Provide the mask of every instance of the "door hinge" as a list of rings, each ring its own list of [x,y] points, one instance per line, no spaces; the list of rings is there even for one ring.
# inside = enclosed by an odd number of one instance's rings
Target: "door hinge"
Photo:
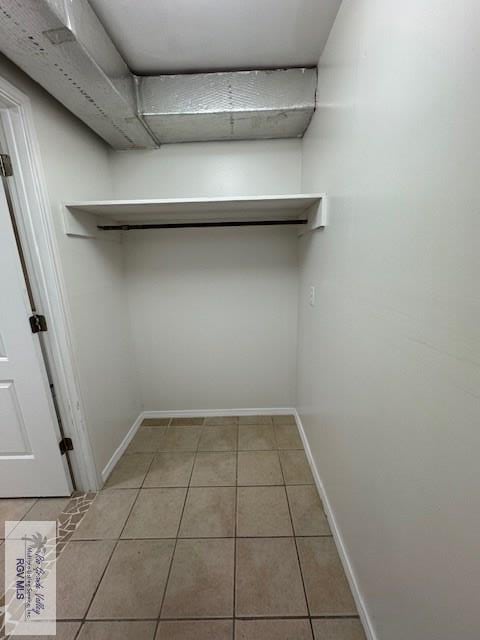
[[[3,177],[11,177],[13,174],[13,169],[10,157],[8,154],[0,154],[0,175]]]
[[[29,319],[32,333],[45,332],[48,330],[47,324],[45,316],[37,314],[33,314]]]
[[[67,437],[64,437],[59,443],[59,447],[61,454],[62,455],[66,454],[67,451],[71,451],[74,449],[72,439]]]

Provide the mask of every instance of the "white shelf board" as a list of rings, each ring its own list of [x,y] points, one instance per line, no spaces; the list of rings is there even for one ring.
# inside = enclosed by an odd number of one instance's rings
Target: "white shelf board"
[[[251,197],[245,196],[238,197],[153,199],[143,200],[115,200],[74,202],[66,203],[66,207],[72,214],[85,213],[120,223],[136,223],[157,221],[162,222],[193,220],[198,219],[205,220],[228,219],[234,217],[239,217],[247,219],[263,219],[276,218],[281,219],[303,217],[313,207],[319,207],[324,194],[295,194],[290,195],[256,196]]]

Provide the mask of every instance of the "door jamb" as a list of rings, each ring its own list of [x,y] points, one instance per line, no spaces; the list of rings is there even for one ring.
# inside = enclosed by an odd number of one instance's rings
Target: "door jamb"
[[[95,467],[93,451],[87,429],[86,414],[81,396],[77,364],[71,335],[65,285],[63,280],[57,243],[39,145],[36,133],[31,102],[28,96],[0,76],[0,106],[4,108],[2,122],[14,171],[16,192],[19,200],[16,213],[17,221],[30,269],[32,284],[40,307],[47,318],[49,330],[44,336],[65,432],[74,440],[75,448],[70,457],[78,487],[84,491],[100,489],[101,482]]]

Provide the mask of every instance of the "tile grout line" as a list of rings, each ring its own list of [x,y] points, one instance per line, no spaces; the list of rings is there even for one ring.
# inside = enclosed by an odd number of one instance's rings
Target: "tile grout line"
[[[146,472],[144,475],[144,476],[139,488],[140,491],[146,488],[144,485],[146,479],[152,467],[155,460],[155,452],[153,452],[152,455],[152,459],[149,464]]]
[[[39,498],[35,498],[32,500],[34,500],[33,504],[29,507],[23,516],[20,520],[20,521],[24,521],[24,520],[28,515],[39,500]]]
[[[166,597],[174,560],[179,537],[178,537],[180,530],[185,510],[186,503],[189,492],[198,452],[198,445],[200,441],[200,436],[197,443],[197,448],[195,452],[189,478],[185,494],[184,502],[177,529],[177,535],[175,539],[174,545],[165,582],[165,585],[160,605],[154,634],[153,638],[155,639],[158,633],[158,629],[161,621],[161,617]],[[204,426],[205,418],[202,425],[202,432]]]
[[[111,552],[108,557],[105,567],[94,590],[91,598],[85,610],[84,614],[82,618],[76,619],[81,622],[79,628],[77,631],[75,637],[77,638],[79,635],[81,630],[85,624],[87,620],[86,618],[94,598],[95,597],[101,582],[106,572],[118,543],[118,539],[113,547]],[[79,541],[80,542],[86,542],[83,540]]]
[[[263,448],[259,449],[249,448],[242,449],[242,448],[235,449],[231,448],[215,449],[209,449],[187,448],[183,449],[181,448],[145,450],[140,451],[126,452],[123,454],[121,460],[125,456],[144,455],[162,453],[190,453],[198,451],[200,453],[225,453],[238,451],[243,453],[264,452],[275,451],[279,452],[288,451],[304,451],[304,449],[298,448],[282,448],[274,447],[272,448]]]
[[[237,539],[244,540],[254,539],[255,540],[273,539],[277,540],[282,539],[293,539],[296,536],[291,535],[276,535],[260,536],[249,535],[247,536],[238,536]],[[234,539],[234,536],[220,536],[195,536],[183,537],[177,536],[179,540],[230,540]],[[174,540],[177,538],[172,536],[168,537],[153,537],[131,537],[118,539],[120,541],[131,541],[135,540],[139,541],[168,540]],[[112,541],[116,541],[117,538],[81,538],[72,542],[89,542]],[[332,538],[331,535],[323,534],[325,535],[297,536],[299,538]],[[208,487],[215,489],[218,487]],[[182,489],[185,487],[180,487],[178,488]],[[191,488],[195,489],[198,487],[193,487]]]
[[[307,609],[308,617],[311,633],[312,638],[315,638],[309,602],[308,599],[304,576],[298,548],[297,539],[295,528],[295,525],[293,517],[289,498],[285,478],[281,457],[279,455],[282,474],[284,479],[286,499],[291,521],[293,533],[293,537],[297,558],[304,594]],[[302,447],[303,452],[305,447]],[[277,448],[278,446],[278,439],[277,441]],[[276,432],[275,430],[275,438],[276,436]]]
[[[236,452],[236,449],[215,449],[211,450],[193,449],[182,449],[178,448],[176,449],[165,449],[145,451],[141,451],[123,454],[129,457],[137,455],[142,455],[164,453],[194,453],[198,451],[198,453],[229,453]],[[238,452],[243,453],[264,453],[273,451],[277,451],[278,453],[286,451],[304,451],[301,449],[291,449],[293,448],[285,449],[286,448],[280,449],[273,448],[271,449],[238,449]]]
[[[279,455],[280,460],[280,464],[282,476],[284,481],[284,489],[291,523],[294,543],[295,547],[298,565],[300,573],[305,601],[312,638],[314,638],[314,633],[310,610],[302,567],[301,564],[295,532],[295,527],[293,518],[288,497],[288,493],[286,489],[285,476],[281,462],[281,459]]]
[[[236,620],[261,621],[286,620],[308,620],[308,616],[304,615],[292,616],[294,615],[269,616],[253,616],[243,615],[236,618]],[[233,618],[214,616],[208,616],[203,618],[194,618],[192,617],[178,618],[173,617],[160,619],[160,622],[184,622],[189,621],[193,622],[206,621],[229,621],[234,620]],[[87,620],[88,623],[92,622],[96,623],[103,622],[156,622],[159,618],[144,617],[146,618],[92,618]],[[327,615],[314,615],[311,620],[360,620],[359,616],[351,614],[340,614],[336,615],[331,614]],[[56,622],[77,622],[82,623],[83,618],[60,618]]]
[[[84,615],[82,619],[81,628],[87,621],[88,613],[92,605],[99,588],[108,569],[112,560],[114,554],[119,544],[121,535],[131,514],[140,492],[140,488],[136,489],[137,493],[135,499],[132,503],[118,537],[115,542],[112,551],[109,556],[107,562],[94,591],[86,609]],[[79,540],[79,542],[84,542],[83,540]]]
[[[236,427],[237,430],[235,460],[236,465],[235,472],[235,489],[234,512],[234,537],[233,542],[234,546],[233,569],[233,609],[232,632],[232,640],[235,640],[236,632],[236,605],[237,567],[237,532],[238,504],[238,481],[239,453],[240,425],[238,423]]]
[[[314,487],[315,485],[311,483],[283,484],[285,483],[277,484],[269,484],[260,483],[256,484],[246,485],[239,484],[238,486],[243,488],[256,487],[266,487],[264,488],[273,487],[285,486],[300,487]],[[181,488],[186,488],[188,485],[160,485],[156,486],[144,486],[140,487],[143,490],[158,489]],[[220,485],[213,484],[209,485],[192,485],[192,488],[231,488],[236,486],[235,484],[225,485]],[[139,487],[124,488],[114,488],[112,487],[107,489],[107,491],[116,491],[135,490]],[[224,453],[236,453],[232,451]],[[188,452],[192,454],[196,452]],[[332,534],[324,534],[328,536]],[[202,451],[197,453],[203,453]]]

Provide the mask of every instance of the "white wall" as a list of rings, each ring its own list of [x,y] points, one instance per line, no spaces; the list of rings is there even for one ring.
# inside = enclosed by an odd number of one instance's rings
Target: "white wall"
[[[480,117],[480,4],[475,0],[405,0],[344,0],[320,64],[318,109],[304,142],[304,189],[329,192],[331,200],[331,226],[301,241],[299,396],[300,414],[379,640],[475,640],[479,639],[480,532],[480,298],[478,289],[480,220]],[[309,284],[317,286],[317,307],[309,308],[307,299]]]
[[[185,197],[285,194],[298,192],[301,186],[301,140],[261,141],[235,141],[163,145],[159,150],[111,152],[114,197],[119,199]]]
[[[0,74],[29,96],[31,100],[57,238],[57,244],[69,310],[72,339],[76,355],[82,398],[86,412],[87,425],[93,448],[97,469],[100,473],[140,411],[139,396],[131,369],[132,353],[126,309],[126,293],[124,283],[123,253],[121,244],[67,237],[64,233],[61,217],[62,202],[72,200],[109,198],[112,194],[108,149],[102,141],[17,68],[4,58],[0,56]]]
[[[295,405],[298,265],[296,228],[247,228],[127,232],[125,243],[131,324],[144,407],[148,410],[207,409],[291,406]],[[265,141],[166,145],[155,151],[111,153],[115,197],[126,198],[237,195],[299,192],[301,176],[301,141]]]
[[[129,236],[126,246],[130,312],[144,407],[149,410],[188,409],[207,409],[294,406],[296,390],[296,349],[298,272],[296,230],[247,228],[241,229],[139,231]]]

